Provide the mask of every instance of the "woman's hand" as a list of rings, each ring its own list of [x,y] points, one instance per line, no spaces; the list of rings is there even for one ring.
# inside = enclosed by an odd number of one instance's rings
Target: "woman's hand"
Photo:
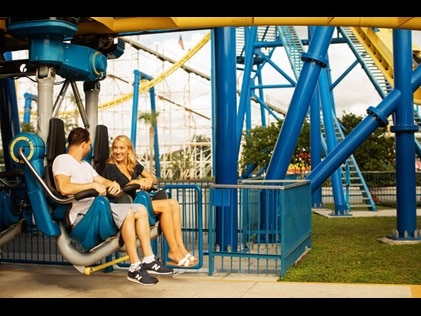
[[[155,179],[147,178],[140,178],[142,179],[137,179],[136,182],[137,183],[141,186],[140,187],[141,190],[150,191],[155,181],[153,180]]]
[[[119,184],[115,181],[111,181],[113,182],[107,187],[107,193],[114,196],[119,194],[120,192],[121,194],[121,188]]]

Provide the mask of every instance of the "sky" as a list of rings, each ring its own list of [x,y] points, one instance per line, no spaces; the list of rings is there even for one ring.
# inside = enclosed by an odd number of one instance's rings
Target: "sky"
[[[174,151],[188,146],[193,137],[200,135],[211,136],[211,97],[209,81],[199,76],[177,69],[154,87],[156,107],[159,113],[158,122],[159,127],[158,134],[161,151]],[[100,105],[133,92],[134,70],[138,70],[154,78],[158,77],[170,69],[174,64],[161,61],[149,53],[135,49],[126,44],[124,55],[117,59],[108,61],[107,78],[102,81],[99,101]],[[368,106],[376,106],[381,100],[363,71],[357,65],[335,89],[335,104],[338,117],[344,112],[365,115]],[[184,57],[210,30],[199,31],[174,32],[148,35],[133,36],[128,38],[176,61]],[[110,137],[120,134],[131,135],[133,99],[99,112],[98,123],[108,125]],[[356,59],[346,45],[330,45],[328,53],[333,81]],[[185,64],[194,69],[210,76],[211,60],[210,41]],[[266,89],[265,93],[266,101],[280,108],[287,108],[293,93],[293,89]],[[145,135],[149,132],[149,126],[139,121],[136,133],[138,141],[137,152],[144,152],[148,146]],[[27,79],[21,79],[18,96],[23,109],[24,102],[23,93],[28,92],[37,95],[37,85]],[[137,106],[139,112],[149,112],[151,102],[149,93],[140,94]],[[289,64],[285,64],[285,57],[280,47],[271,59],[292,76]],[[264,75],[264,80],[277,82],[279,75],[271,72]],[[67,97],[60,108],[64,111],[75,108]],[[413,32],[413,43],[421,43],[421,31]],[[83,90],[82,83],[78,83],[80,93],[83,99]],[[239,73],[237,79],[240,89],[241,73]],[[297,28],[299,32],[306,32],[305,26],[304,29]],[[255,105],[253,111],[259,111]]]

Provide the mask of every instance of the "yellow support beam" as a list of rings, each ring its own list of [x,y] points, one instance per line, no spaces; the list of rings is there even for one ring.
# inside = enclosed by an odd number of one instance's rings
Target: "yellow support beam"
[[[421,17],[91,17],[90,21],[84,21],[79,24],[77,35],[92,34],[120,34],[133,32],[137,32],[179,30],[185,30],[204,29],[220,27],[263,26],[269,25],[280,26],[284,25],[306,26],[310,25],[317,26],[354,26],[365,27],[396,28],[417,30],[421,30]]]
[[[375,28],[369,27],[351,27],[351,30],[365,49],[365,51],[369,53],[376,65],[383,74],[388,82],[393,88],[394,84],[393,49],[393,29]],[[421,87],[414,92],[414,103],[420,105],[421,103]],[[412,48],[414,53],[418,52],[421,50],[413,43]],[[417,62],[413,62],[413,67],[419,66]]]

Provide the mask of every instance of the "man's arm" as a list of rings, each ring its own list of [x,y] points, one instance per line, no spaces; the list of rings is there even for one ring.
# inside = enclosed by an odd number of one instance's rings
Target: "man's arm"
[[[95,184],[96,183],[97,183],[105,187],[111,195],[116,195],[120,193],[121,192],[121,188],[118,182],[114,181],[112,181],[98,174],[93,179]]]
[[[70,180],[71,177],[66,175],[60,174],[59,174],[55,176],[55,179],[57,187],[57,188],[61,194],[66,196],[73,195],[81,191],[89,189],[94,189],[101,195],[105,195],[106,193],[106,187],[102,184],[98,182],[86,183],[87,184],[75,183],[71,183]]]

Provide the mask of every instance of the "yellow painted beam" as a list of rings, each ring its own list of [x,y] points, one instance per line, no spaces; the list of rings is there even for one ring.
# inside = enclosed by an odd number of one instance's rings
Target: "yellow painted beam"
[[[305,26],[309,25],[320,26],[351,26],[408,29],[417,30],[421,30],[421,17],[123,17],[119,18],[107,17],[92,17],[90,21],[80,23],[77,35],[86,34],[113,34],[133,32],[168,30],[205,29],[209,28],[235,26],[236,27],[247,26],[284,25]]]
[[[392,29],[379,28],[375,30],[370,27],[351,27],[352,31],[359,41],[370,55],[377,66],[391,86],[394,87],[393,48],[393,33]],[[421,106],[421,87],[414,92],[414,103]],[[418,52],[421,50],[413,43],[412,47],[413,53]],[[414,69],[419,64],[413,62]]]
[[[291,25],[298,26],[349,26],[408,29],[415,30],[421,30],[421,17],[209,17],[204,17],[91,17],[86,21],[81,21],[78,26],[78,30],[76,35],[95,34],[109,34],[114,35],[131,32],[141,34],[142,32],[155,31],[198,29],[207,29],[219,27],[227,27],[232,26],[236,27],[247,26],[264,26],[268,25],[279,26]],[[0,17],[0,29],[7,32],[7,21],[8,17]]]

